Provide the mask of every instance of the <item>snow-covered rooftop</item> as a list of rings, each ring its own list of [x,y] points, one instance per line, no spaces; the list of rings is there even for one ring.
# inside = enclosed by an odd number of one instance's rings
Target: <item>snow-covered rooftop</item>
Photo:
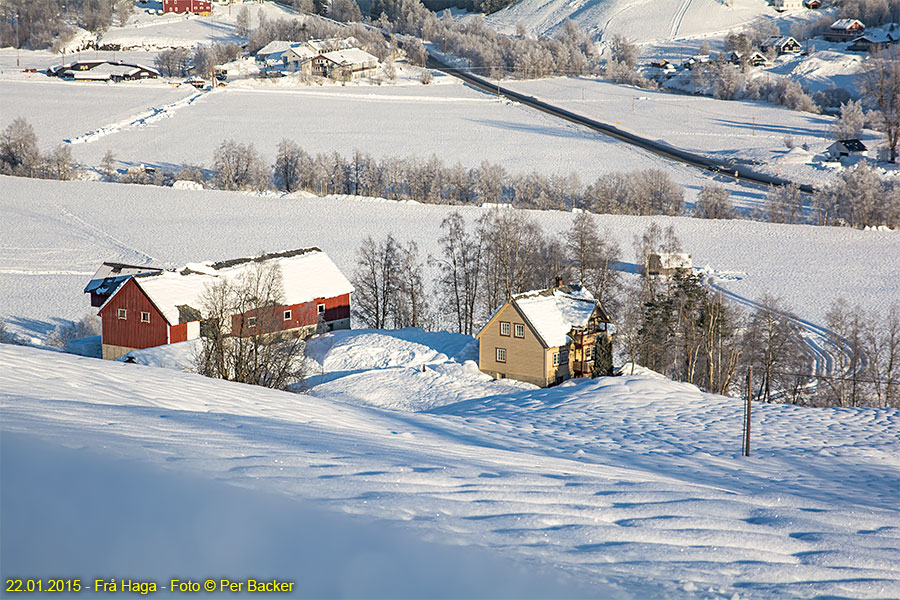
[[[523,293],[512,297],[515,304],[535,329],[535,333],[550,347],[561,346],[567,344],[567,336],[573,327],[585,327],[598,303],[586,289],[579,289],[567,289],[539,290]]]
[[[220,262],[191,263],[179,270],[135,277],[135,282],[162,313],[166,320],[172,325],[180,323],[180,312],[178,307],[186,305],[202,311],[201,298],[208,286],[222,280],[232,281],[248,270],[252,265],[261,263],[278,265],[281,271],[286,304],[298,304],[321,298],[328,298],[353,292],[353,287],[327,255],[317,248],[304,249]]]
[[[363,50],[356,48],[349,48],[351,49],[337,50],[322,54],[322,56],[338,64],[361,64],[371,62],[377,62],[377,58],[371,54]]]

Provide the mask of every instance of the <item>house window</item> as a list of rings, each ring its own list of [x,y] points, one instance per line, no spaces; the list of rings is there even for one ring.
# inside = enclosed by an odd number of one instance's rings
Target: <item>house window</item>
[[[496,362],[503,363],[507,362],[506,361],[506,349],[504,348],[496,348]]]
[[[117,318],[121,320],[126,320],[127,318],[127,312],[125,308],[121,308],[117,309]]]
[[[149,323],[150,321],[150,314],[151,313],[142,311],[140,315],[140,321],[143,323]]]
[[[292,319],[292,311],[290,310],[285,310],[284,313],[284,321],[288,321]]]
[[[508,322],[502,322],[501,320],[500,325],[500,335],[503,336],[509,336],[510,334],[510,323]]]
[[[325,310],[326,308],[324,303],[317,305],[317,311],[319,315],[323,315],[325,314]]]
[[[257,319],[256,317],[248,317],[247,320],[247,324],[248,328],[254,328],[256,327]]]
[[[558,352],[553,353],[553,364],[554,366],[558,366],[560,361],[560,357]]]
[[[520,323],[516,323],[515,326],[515,337],[520,338],[524,338],[525,336],[525,329],[524,325]]]

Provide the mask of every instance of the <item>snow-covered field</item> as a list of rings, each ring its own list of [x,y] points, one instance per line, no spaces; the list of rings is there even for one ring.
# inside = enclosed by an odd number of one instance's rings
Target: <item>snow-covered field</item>
[[[515,90],[649,139],[662,141],[672,146],[723,160],[733,160],[740,164],[753,164],[755,170],[781,176],[798,182],[819,185],[831,178],[833,172],[842,168],[838,162],[826,162],[825,150],[833,141],[833,118],[784,108],[761,102],[731,101],[645,90],[586,78],[554,78],[542,80],[509,82],[505,84]],[[882,134],[868,130],[862,139],[873,148],[882,140]],[[791,149],[785,142],[790,139]]]
[[[574,21],[595,38],[619,33],[639,43],[648,43],[720,33],[745,25],[759,16],[776,14],[765,0],[692,0],[583,0],[576,2],[565,0],[522,0],[486,18],[486,22],[506,33],[514,33],[520,23],[527,31],[538,34],[551,33],[562,27],[567,18]]]
[[[121,167],[140,163],[170,169],[187,163],[211,166],[216,148],[227,139],[253,143],[268,163],[274,163],[278,142],[285,138],[294,140],[310,153],[337,152],[349,158],[355,149],[377,156],[421,157],[437,156],[447,165],[459,164],[472,169],[485,160],[504,166],[510,173],[576,174],[586,184],[607,172],[666,167],[675,181],[684,186],[691,201],[701,186],[715,181],[711,174],[661,158],[618,141],[452,81],[444,85],[289,87],[264,81],[244,81],[197,96],[193,87],[185,86],[170,90],[161,82],[104,85],[61,82],[36,75],[44,80],[0,82],[0,98],[9,99],[11,109],[0,115],[0,130],[19,115],[34,123],[42,146],[51,147],[70,139],[73,158],[87,166],[96,166],[110,149]],[[726,178],[720,178],[742,204],[759,204],[765,192],[757,187],[739,188]],[[72,115],[83,109],[86,119],[72,119]]]
[[[367,234],[379,239],[392,232],[399,240],[415,240],[424,254],[439,255],[440,221],[455,209],[473,221],[487,209],[401,203],[355,198],[308,198],[215,191],[191,191],[157,187],[91,182],[59,182],[0,177],[0,221],[7,225],[0,247],[0,311],[18,331],[41,338],[62,319],[77,320],[90,311],[81,289],[103,260],[170,266],[207,260],[218,260],[306,246],[320,246],[348,276],[354,270],[356,249]],[[900,279],[900,232],[680,218],[597,215],[596,220],[621,247],[626,270],[635,268],[631,241],[653,222],[673,226],[698,267],[709,266],[708,272],[727,289],[745,298],[757,298],[769,290],[801,317],[820,324],[831,302],[840,296],[869,310],[883,310],[898,298],[897,283]],[[565,232],[571,225],[572,213],[533,210],[530,214],[549,232]]]
[[[120,474],[164,467],[171,472],[151,477],[192,477],[191,501],[175,509],[168,501],[140,514],[145,502],[119,504],[100,517],[93,508],[80,510],[88,522],[135,522],[125,531],[153,529],[150,546],[158,556],[139,572],[118,575],[164,581],[173,576],[169,555],[184,556],[181,523],[207,523],[208,502],[223,521],[208,538],[189,536],[188,547],[198,550],[177,563],[178,575],[199,577],[190,571],[234,565],[233,557],[216,562],[216,547],[248,529],[228,527],[232,517],[261,505],[283,529],[273,542],[280,546],[291,531],[313,547],[324,544],[323,563],[345,535],[366,539],[342,518],[327,518],[309,532],[295,518],[310,503],[337,511],[403,522],[412,530],[402,535],[479,549],[490,562],[512,561],[541,575],[536,589],[503,589],[510,567],[490,573],[474,568],[475,591],[451,584],[447,595],[569,597],[576,595],[617,598],[677,597],[728,598],[840,597],[885,598],[900,595],[900,535],[897,507],[900,410],[810,409],[768,404],[755,408],[751,458],[740,458],[741,402],[700,393],[694,386],[643,376],[574,381],[550,390],[519,389],[486,380],[482,394],[423,413],[370,408],[335,388],[370,393],[374,380],[359,379],[367,373],[398,391],[392,408],[417,409],[408,391],[429,389],[429,370],[453,365],[460,345],[445,334],[348,332],[318,356],[333,378],[306,396],[255,388],[152,367],[107,362],[27,348],[0,345],[0,392],[3,437],[38,452],[15,451],[3,470],[4,505],[37,515],[55,504],[47,499],[25,510],[29,487],[10,489],[28,466],[48,453],[43,442],[75,449],[90,477],[71,482],[68,506],[95,505],[91,482],[111,471],[104,481],[128,486],[134,479]],[[97,571],[97,556],[134,556],[134,540],[97,536],[73,548],[77,525],[53,532],[43,526],[16,527],[4,531],[4,547],[30,546],[26,540],[51,540],[53,564],[81,566],[87,577]],[[308,571],[303,553],[263,571],[284,581]],[[226,492],[224,512],[206,478],[250,489],[236,500]],[[365,560],[325,569],[341,578],[372,577]],[[407,588],[407,579],[391,582],[388,568],[377,580],[389,596]],[[33,548],[11,563],[32,565],[34,576],[47,576]],[[448,376],[439,391],[474,390],[469,381]],[[438,580],[409,595],[432,597],[448,590]],[[344,527],[334,543],[315,535],[336,522]],[[449,565],[465,581],[470,570],[452,550]],[[402,561],[410,546],[399,542],[380,551]],[[442,550],[425,546],[416,551],[426,568]],[[270,552],[246,547],[237,550],[254,564]],[[273,503],[268,492],[284,493],[291,502]],[[320,590],[325,577],[312,573],[310,585]],[[116,559],[112,565],[133,569],[135,564]],[[112,484],[113,499],[126,489]]]

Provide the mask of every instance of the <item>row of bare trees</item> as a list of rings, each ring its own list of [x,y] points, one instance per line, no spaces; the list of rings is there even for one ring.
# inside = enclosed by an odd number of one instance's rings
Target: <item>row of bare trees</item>
[[[494,208],[473,222],[467,222],[459,211],[449,214],[441,224],[440,255],[422,258],[415,243],[400,243],[390,235],[378,242],[368,237],[358,249],[358,265],[353,275],[355,317],[370,327],[397,327],[414,326],[445,329],[471,335],[493,310],[513,294],[552,286],[558,277],[563,281],[582,281],[602,300],[611,299],[619,277],[615,267],[618,257],[618,247],[609,235],[600,232],[591,214],[580,213],[564,237],[548,234],[528,213],[510,208]],[[429,286],[426,265],[432,267],[437,276]]]

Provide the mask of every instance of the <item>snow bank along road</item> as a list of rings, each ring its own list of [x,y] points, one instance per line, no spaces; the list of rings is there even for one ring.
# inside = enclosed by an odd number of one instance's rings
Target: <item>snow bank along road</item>
[[[484,547],[527,565],[558,569],[607,597],[781,598],[827,596],[883,598],[900,596],[900,529],[896,501],[900,448],[900,411],[893,409],[807,409],[782,405],[763,405],[754,412],[754,457],[739,458],[741,402],[701,393],[693,386],[639,376],[576,381],[548,390],[513,390],[498,384],[499,393],[416,412],[377,409],[334,400],[328,393],[301,396],[218,381],[168,370],[82,358],[23,347],[0,346],[0,426],[4,434],[26,434],[71,447],[92,449],[256,490],[274,491],[343,511],[404,522],[427,539]],[[371,350],[392,346],[391,365],[381,368],[356,364],[384,382],[377,391],[358,372],[332,373],[332,394],[338,384],[361,395],[408,389],[431,376],[406,364],[424,346],[434,350],[425,370],[458,363],[451,339],[423,334],[405,346],[391,331],[392,345],[369,333],[370,342],[334,344],[321,361],[347,367],[367,343]],[[353,356],[337,354],[352,347]]]
[[[429,53],[428,66],[459,78],[468,83],[487,92],[503,96],[546,113],[589,128],[659,155],[671,160],[757,184],[781,186],[793,184],[789,180],[756,172],[744,165],[736,164],[699,155],[662,143],[643,138],[605,123],[600,122],[503,87],[493,84],[462,69],[451,67]],[[803,183],[800,187],[802,192],[813,193],[813,187]]]

